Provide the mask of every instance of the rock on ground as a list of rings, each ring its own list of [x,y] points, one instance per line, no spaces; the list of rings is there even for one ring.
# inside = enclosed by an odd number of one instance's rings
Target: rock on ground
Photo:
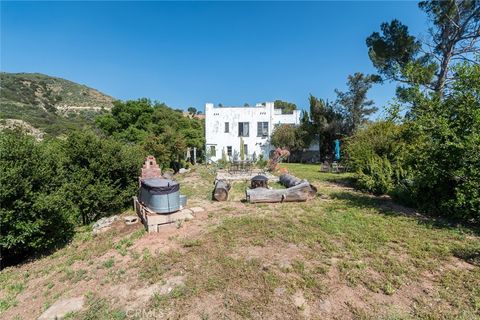
[[[43,313],[37,320],[48,320],[61,319],[66,315],[71,312],[79,311],[83,308],[84,304],[84,300],[83,296],[79,297],[58,300]]]
[[[108,230],[108,229],[112,223],[119,219],[120,218],[116,215],[114,215],[114,216],[102,218],[95,222],[92,228],[93,230],[93,234],[97,234],[104,231]]]
[[[124,220],[127,225],[129,225],[134,224],[138,222],[138,217],[136,216],[127,216],[123,218],[125,219]]]

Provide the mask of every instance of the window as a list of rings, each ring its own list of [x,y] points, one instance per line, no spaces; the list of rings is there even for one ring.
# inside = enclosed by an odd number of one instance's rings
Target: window
[[[247,122],[239,122],[239,131],[238,136],[241,137],[248,137],[249,135],[249,123]]]
[[[230,158],[232,155],[232,146],[227,146],[227,154]]]
[[[216,157],[216,150],[215,146],[210,146],[210,156],[212,157]]]
[[[248,156],[248,145],[246,144],[244,144],[244,152],[245,156]]]
[[[257,136],[260,137],[264,137],[268,136],[268,122],[257,122]]]
[[[225,133],[229,133],[229,122],[225,122],[225,127],[224,131]]]

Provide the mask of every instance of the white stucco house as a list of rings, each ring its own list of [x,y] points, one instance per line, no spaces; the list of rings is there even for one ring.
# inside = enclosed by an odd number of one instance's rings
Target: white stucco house
[[[252,158],[254,154],[258,157],[262,154],[266,160],[271,152],[274,148],[270,143],[270,137],[275,127],[280,124],[285,124],[298,125],[300,122],[300,110],[295,110],[290,114],[282,114],[282,110],[274,108],[274,102],[267,102],[245,107],[214,106],[213,102],[205,104],[205,124],[206,150],[210,160],[217,161],[222,159],[223,151],[230,160],[240,153],[240,144],[243,139],[245,154]]]

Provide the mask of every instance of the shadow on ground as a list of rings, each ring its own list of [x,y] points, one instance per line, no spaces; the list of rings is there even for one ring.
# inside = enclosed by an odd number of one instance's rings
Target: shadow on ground
[[[355,187],[355,181],[353,177],[347,177],[339,175],[338,176],[334,176],[326,178],[325,181],[331,183],[336,184],[342,187],[346,187],[353,188]]]
[[[480,235],[480,226],[468,224],[456,220],[437,217],[418,212],[418,210],[395,203],[390,197],[386,196],[379,197],[367,194],[347,192],[348,191],[332,192],[329,196],[333,199],[337,199],[347,201],[349,205],[359,208],[377,209],[382,214],[393,216],[408,216],[416,219],[421,223],[429,226],[430,227],[448,229],[454,229],[463,228],[477,235]]]
[[[452,254],[456,257],[465,261],[473,265],[480,266],[480,245],[476,247],[457,248],[453,249]]]

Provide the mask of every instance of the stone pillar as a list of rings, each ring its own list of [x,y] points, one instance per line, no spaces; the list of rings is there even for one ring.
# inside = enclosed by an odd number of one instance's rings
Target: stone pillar
[[[196,165],[197,164],[196,159],[196,147],[194,147],[193,150],[193,155],[194,165]]]

